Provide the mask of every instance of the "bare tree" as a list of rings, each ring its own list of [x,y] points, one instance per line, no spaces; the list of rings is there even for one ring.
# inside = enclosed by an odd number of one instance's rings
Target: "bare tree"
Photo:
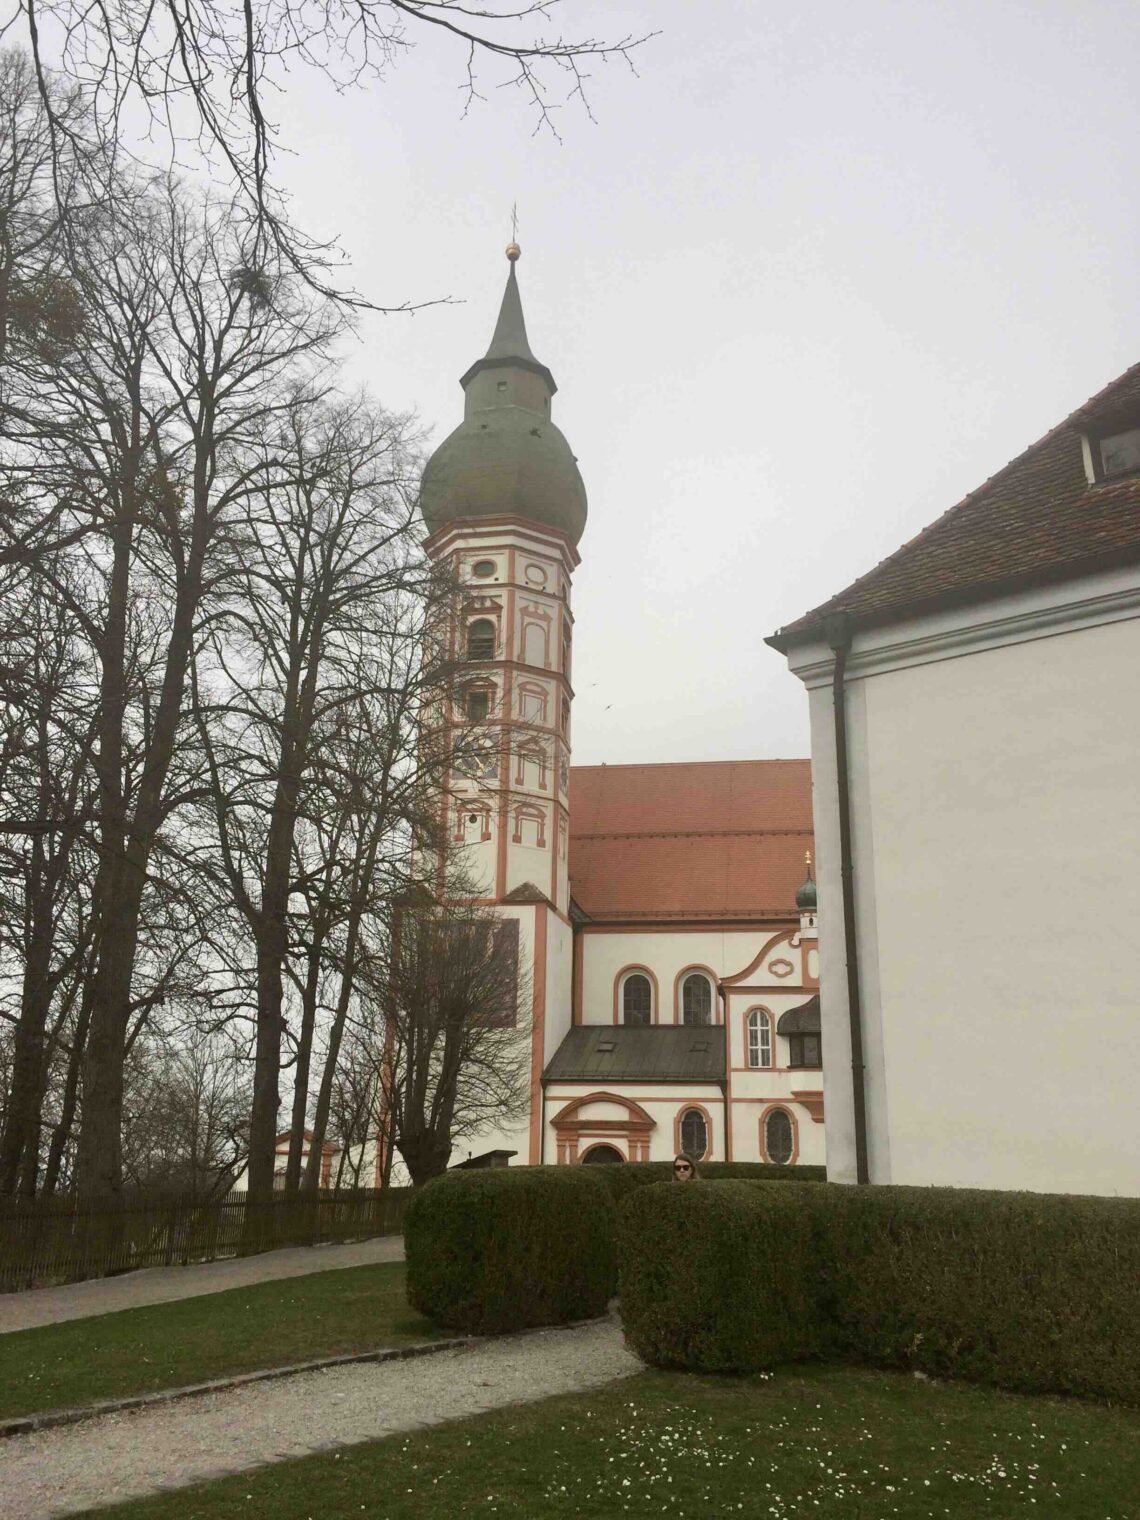
[[[79,1186],[88,1194],[116,1193],[121,1183],[122,1074],[144,897],[161,830],[196,779],[183,765],[187,682],[196,641],[232,563],[231,523],[258,481],[260,465],[249,449],[273,412],[285,409],[301,358],[324,350],[334,328],[329,314],[296,297],[278,270],[250,266],[250,236],[231,207],[202,203],[167,182],[140,194],[132,206],[88,229],[83,263],[73,271],[84,305],[84,339],[57,368],[57,384],[71,413],[65,435],[79,456],[71,491],[100,524],[100,532],[82,542],[97,600],[77,609],[86,620],[99,669],[97,754],[100,870],[96,885],[100,934],[83,1068],[83,1109],[77,1164]]]
[[[59,597],[43,581],[31,580],[3,599],[3,612],[21,616],[0,666],[0,696],[10,714],[21,717],[22,739],[0,772],[0,798],[7,823],[0,845],[0,868],[6,882],[19,882],[20,906],[0,915],[0,965],[13,968],[10,982],[0,981],[0,1017],[13,1020],[12,1071],[0,1131],[0,1196],[17,1191],[32,1196],[38,1180],[42,1108],[52,1062],[63,1049],[91,947],[93,926],[87,874],[93,862],[84,838],[94,798],[91,771],[94,721],[84,697],[76,625]],[[8,987],[15,1007],[9,1012]]]
[[[228,1192],[246,1154],[250,1098],[248,1081],[226,1038],[190,1028],[172,1039],[148,1038],[135,1045],[127,1062],[126,1079],[128,1098],[124,1140],[124,1171],[126,1182],[142,1189],[183,1193],[203,1199]]]
[[[324,0],[249,0],[242,6],[211,0],[188,6],[168,0],[142,6],[134,0],[106,0],[96,8],[75,0],[9,0],[7,30],[22,21],[41,78],[55,139],[66,142],[70,126],[48,97],[52,70],[81,85],[90,100],[102,137],[118,140],[133,111],[141,110],[166,137],[179,162],[195,146],[226,169],[242,205],[255,214],[268,246],[310,277],[326,253],[290,228],[271,185],[271,165],[278,130],[266,103],[301,66],[328,78],[340,89],[376,83],[418,36],[446,40],[458,50],[468,106],[479,97],[478,64],[492,66],[496,84],[516,87],[535,112],[537,125],[556,133],[556,110],[566,99],[577,99],[589,110],[586,89],[591,64],[630,57],[643,38],[628,35],[609,42],[590,37],[567,38],[548,26],[562,0],[511,0],[504,4],[483,4],[476,0],[359,0],[348,6]]]
[[[389,974],[388,1005],[389,1035],[383,1079],[383,1101],[391,1141],[400,1152],[415,1186],[446,1169],[455,1141],[495,1123],[509,1122],[525,1112],[529,1091],[530,1056],[521,1009],[529,1007],[529,989],[518,959],[518,921],[502,918],[486,907],[459,903],[440,905],[429,902],[405,904]]]
[[[389,418],[361,400],[333,405],[296,397],[264,440],[258,489],[248,497],[239,558],[225,615],[216,622],[209,650],[213,699],[199,686],[196,708],[201,742],[207,755],[221,864],[234,901],[253,938],[257,967],[256,1050],[248,1180],[250,1199],[267,1199],[272,1193],[287,966],[291,945],[289,901],[293,891],[298,822],[307,807],[327,805],[328,797],[309,783],[319,749],[373,696],[368,684],[376,672],[366,650],[391,607],[416,598],[429,579],[414,529],[414,462],[404,420]],[[306,1087],[310,1024],[302,1029],[299,1091]],[[319,979],[319,960],[312,961],[309,975]]]

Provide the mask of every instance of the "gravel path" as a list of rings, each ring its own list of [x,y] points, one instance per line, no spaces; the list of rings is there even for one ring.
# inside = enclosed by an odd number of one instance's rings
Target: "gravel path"
[[[197,1265],[145,1269],[115,1277],[0,1295],[0,1334],[84,1317],[214,1293],[261,1282],[374,1263],[404,1260],[403,1237],[389,1236],[349,1244],[292,1248]]]
[[[481,1343],[474,1347],[403,1362],[347,1367],[189,1400],[148,1411],[111,1415],[81,1424],[0,1441],[0,1491],[4,1520],[41,1520],[329,1448],[343,1446],[512,1404],[592,1387],[641,1370],[641,1363],[623,1347],[620,1326],[613,1320]]]

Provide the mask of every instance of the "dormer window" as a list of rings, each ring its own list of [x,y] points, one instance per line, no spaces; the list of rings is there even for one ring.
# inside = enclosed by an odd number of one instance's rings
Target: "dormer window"
[[[1102,478],[1109,479],[1140,471],[1140,426],[1103,436],[1098,440],[1099,460]]]

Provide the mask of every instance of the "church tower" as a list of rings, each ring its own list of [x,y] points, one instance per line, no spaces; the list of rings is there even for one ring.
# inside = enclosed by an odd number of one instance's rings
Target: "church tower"
[[[586,518],[586,491],[568,442],[550,418],[555,379],[529,346],[516,273],[520,249],[508,245],[509,274],[491,344],[462,377],[465,418],[428,460],[421,485],[421,509],[430,534],[425,546],[432,559],[448,566],[461,590],[447,636],[450,657],[462,667],[449,724],[457,740],[457,756],[447,785],[448,833],[486,899],[519,924],[519,957],[532,985],[531,1118],[526,1135],[487,1137],[487,1149],[511,1141],[520,1163],[542,1159],[540,1074],[570,1025],[572,936],[569,919],[568,842],[572,638],[571,579]]]

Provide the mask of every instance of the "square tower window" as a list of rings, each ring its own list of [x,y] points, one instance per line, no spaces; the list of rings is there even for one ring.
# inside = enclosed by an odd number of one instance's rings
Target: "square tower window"
[[[485,688],[473,688],[466,691],[464,708],[466,718],[470,721],[485,721],[489,715],[491,692]]]

